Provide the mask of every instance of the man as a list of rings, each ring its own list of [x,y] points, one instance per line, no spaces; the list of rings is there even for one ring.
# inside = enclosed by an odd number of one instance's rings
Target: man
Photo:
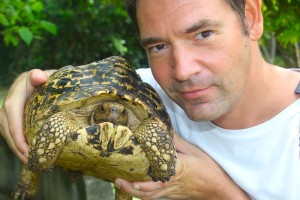
[[[176,174],[168,183],[140,182],[132,183],[119,179],[115,180],[115,185],[131,195],[146,199],[154,199],[162,197],[173,199],[281,199],[295,200],[300,197],[299,127],[300,117],[300,102],[295,91],[300,79],[299,73],[274,66],[265,62],[259,50],[258,42],[263,32],[263,23],[260,0],[218,0],[214,1],[198,0],[126,0],[129,14],[138,25],[142,44],[147,53],[153,77],[148,77],[150,71],[138,70],[143,79],[155,87],[165,102],[176,130],[183,139],[175,137],[175,146],[179,152]],[[1,112],[1,132],[17,155],[25,162],[24,152],[28,151],[22,131],[20,112],[23,108],[26,99],[34,87],[46,81],[46,74],[36,70],[20,76],[12,86]]]

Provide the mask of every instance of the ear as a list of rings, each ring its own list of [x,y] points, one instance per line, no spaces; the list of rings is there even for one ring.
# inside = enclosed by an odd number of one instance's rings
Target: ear
[[[245,11],[246,20],[248,24],[249,31],[249,35],[251,39],[255,41],[259,40],[263,33],[263,18],[261,8],[261,4],[262,4],[261,0],[246,0]]]

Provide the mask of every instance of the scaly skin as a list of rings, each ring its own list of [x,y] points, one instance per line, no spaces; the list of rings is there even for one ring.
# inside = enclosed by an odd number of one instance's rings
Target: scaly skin
[[[86,174],[113,182],[117,177],[133,181],[149,180],[150,176],[155,181],[167,181],[175,174],[176,152],[173,143],[173,130],[170,118],[159,96],[151,86],[143,82],[139,76],[124,58],[118,57],[110,57],[100,61],[76,67],[70,66],[62,68],[49,77],[48,82],[36,89],[35,93],[30,97],[26,105],[24,121],[26,138],[29,144],[29,161],[28,166],[24,166],[18,187],[13,199],[24,199],[33,195],[38,189],[38,174],[53,167],[58,166],[79,174]],[[124,194],[118,193],[115,198],[123,198]]]

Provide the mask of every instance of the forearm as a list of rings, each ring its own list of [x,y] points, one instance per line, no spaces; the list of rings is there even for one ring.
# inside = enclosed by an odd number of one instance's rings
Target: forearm
[[[194,199],[217,200],[223,199],[228,200],[246,200],[250,199],[248,195],[237,185],[223,169],[209,157],[204,153],[203,155],[198,157],[190,156],[179,154],[180,160],[184,160],[184,162],[178,162],[178,169],[177,174],[171,184],[173,186],[175,194],[179,189],[182,191],[188,191],[184,199]]]
[[[189,198],[186,199],[222,199],[239,200],[250,199],[248,195],[239,187],[221,167],[218,163],[217,163],[207,154],[203,151],[197,147],[189,143],[175,133],[174,137],[174,141],[176,148],[178,152],[179,160],[177,168],[177,173],[174,179],[174,183],[182,183],[184,182],[188,184],[181,184],[181,187],[186,187],[182,189],[189,192],[185,195]]]
[[[214,194],[210,199],[209,197],[206,199],[218,200],[222,199],[235,200],[249,200],[250,198],[244,190],[242,190],[224,171],[224,174],[220,174],[220,176],[215,178],[217,179],[215,184],[212,189],[212,193]]]
[[[211,158],[204,152],[200,150],[197,154],[197,158],[199,158],[201,163],[202,161],[206,162],[206,163],[211,171],[206,173],[213,173],[210,178],[211,182],[212,183],[206,185],[208,186],[207,190],[210,191],[212,195],[206,199],[219,199],[242,200],[246,200],[250,199],[246,192],[239,187],[222,168]],[[207,193],[210,194],[210,192]]]

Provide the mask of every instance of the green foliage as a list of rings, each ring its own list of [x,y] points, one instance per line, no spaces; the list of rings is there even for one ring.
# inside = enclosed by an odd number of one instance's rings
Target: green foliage
[[[42,35],[44,31],[51,32],[54,36],[56,33],[56,25],[44,19],[48,18],[43,12],[44,6],[42,1],[34,0],[29,0],[25,1],[21,0],[2,0],[0,3],[0,24],[2,27],[1,34],[4,35],[4,40],[6,45],[10,45],[17,46],[21,39],[28,45],[30,45],[33,37],[38,38]]]
[[[0,2],[0,67],[0,77],[1,75],[0,84],[9,85],[21,72],[35,68],[47,69],[52,68],[58,68],[68,64],[79,65],[88,63],[113,55],[120,55],[125,57],[133,63],[137,68],[147,66],[147,60],[143,51],[139,43],[138,36],[135,27],[128,17],[123,5],[123,1],[117,0],[90,0],[86,1],[74,0],[50,1],[52,0],[5,0]]]
[[[24,71],[34,68],[48,69],[51,68],[58,68],[68,64],[77,65],[84,64],[98,60],[111,55],[120,55],[126,57],[137,68],[147,66],[147,59],[139,43],[137,32],[134,25],[128,17],[124,8],[123,1],[117,0],[63,0],[59,1],[43,0],[0,0],[0,84],[5,86],[10,85],[17,75]],[[300,25],[300,15],[298,14],[300,9],[299,0],[285,0],[281,1],[269,0],[264,0],[263,10],[265,25],[265,33],[261,43],[265,50],[275,53],[277,57],[273,59],[276,64],[281,64],[295,67],[297,63],[296,61],[295,44],[299,43]],[[276,46],[269,45],[273,40],[276,36]]]
[[[300,41],[300,13],[299,15],[300,8],[300,4],[299,0],[283,0],[279,1],[271,0],[265,0],[263,8],[265,25],[265,33],[275,32],[276,37],[278,41],[286,47],[290,45]]]
[[[268,61],[273,62],[279,65],[289,67],[300,67],[300,53],[298,49],[300,38],[300,16],[299,12],[300,8],[300,0],[283,0],[279,1],[273,0],[264,0],[263,3],[264,3],[263,7],[264,23],[265,33],[260,43],[264,53],[269,55],[266,56]],[[269,50],[269,52],[266,51]]]

